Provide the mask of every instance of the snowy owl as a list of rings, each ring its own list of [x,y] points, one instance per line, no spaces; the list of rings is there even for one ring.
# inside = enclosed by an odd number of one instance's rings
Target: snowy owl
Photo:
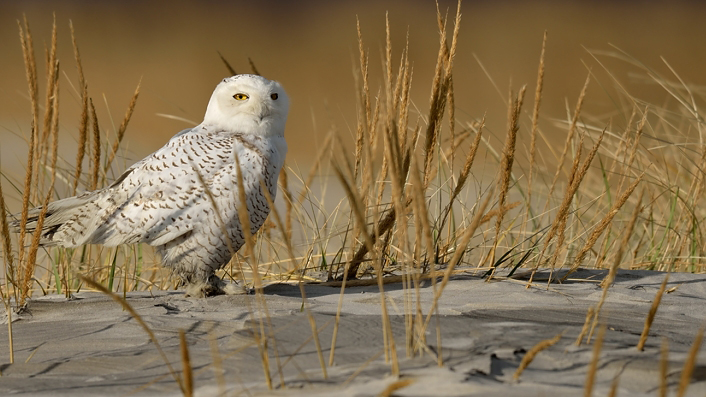
[[[186,287],[186,294],[192,296],[210,296],[224,293],[224,283],[213,273],[227,264],[233,255],[245,242],[238,214],[240,205],[236,158],[240,164],[252,234],[262,226],[270,210],[260,181],[264,182],[273,200],[276,194],[278,177],[287,151],[284,133],[289,104],[288,97],[280,84],[256,75],[237,75],[222,80],[212,94],[202,123],[178,133],[163,147],[132,166],[108,187],[49,203],[39,244],[46,246],[76,247],[85,244],[101,244],[107,246],[135,243],[146,243],[154,246],[161,257],[163,265],[172,269]],[[34,230],[41,207],[30,210],[27,226],[28,233]],[[19,221],[14,221],[13,226],[18,229]]]

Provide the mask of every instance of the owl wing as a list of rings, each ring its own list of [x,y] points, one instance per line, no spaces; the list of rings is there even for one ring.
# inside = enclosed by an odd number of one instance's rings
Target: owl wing
[[[193,230],[198,223],[206,221],[214,207],[205,190],[214,188],[213,182],[234,163],[234,137],[230,134],[208,131],[207,127],[198,127],[190,130],[186,130],[172,138],[165,146],[131,167],[108,188],[100,218],[102,222],[97,228],[89,242],[111,246],[127,243],[145,242],[151,245],[161,245]]]

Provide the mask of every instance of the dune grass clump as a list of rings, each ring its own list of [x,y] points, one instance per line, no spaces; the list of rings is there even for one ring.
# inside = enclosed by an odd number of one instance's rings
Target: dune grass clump
[[[76,87],[81,106],[78,131],[78,147],[74,170],[68,170],[57,166],[57,162],[72,163],[58,157],[59,102],[60,94],[59,89],[60,63],[57,57],[57,26],[55,20],[52,30],[51,44],[46,57],[46,85],[44,107],[39,105],[39,78],[32,35],[26,18],[19,26],[27,80],[32,119],[28,136],[28,151],[24,183],[19,183],[10,175],[2,173],[3,177],[21,198],[21,210],[17,218],[11,220],[19,222],[19,232],[15,241],[17,260],[13,261],[14,255],[9,228],[3,228],[5,247],[7,293],[11,295],[20,308],[35,291],[62,293],[68,296],[82,287],[77,274],[95,274],[97,279],[113,288],[116,281],[116,271],[125,270],[123,282],[121,286],[124,291],[137,289],[142,273],[141,253],[138,262],[133,269],[117,267],[119,252],[128,253],[141,252],[141,246],[108,249],[88,246],[75,249],[58,248],[40,249],[39,240],[48,202],[58,197],[73,195],[80,191],[93,190],[108,183],[111,167],[135,107],[139,91],[139,84],[110,149],[102,148],[108,140],[101,131],[92,98],[88,95],[88,84],[85,79],[73,24],[70,28],[79,83],[70,87]],[[35,220],[36,226],[30,236],[25,226],[28,219],[29,208],[40,204],[44,207]],[[90,162],[89,173],[83,171],[85,162]],[[4,213],[9,213],[3,203]],[[105,159],[101,153],[109,153]],[[127,286],[130,277],[133,281]],[[132,272],[128,279],[127,272]]]
[[[322,279],[313,272],[325,268],[327,279],[350,280],[376,274],[378,263],[384,275],[411,264],[425,275],[446,265],[459,247],[458,242],[485,196],[495,194],[471,244],[475,254],[462,256],[463,264],[497,269],[502,267],[567,268],[570,273],[580,266],[604,267],[627,254],[622,267],[701,272],[703,212],[695,204],[704,187],[701,165],[706,161],[706,150],[686,150],[690,142],[665,141],[655,146],[646,146],[644,136],[658,137],[663,129],[672,137],[692,138],[675,127],[694,120],[693,132],[700,133],[698,106],[688,84],[676,85],[650,72],[682,109],[667,109],[642,103],[625,91],[616,91],[636,105],[623,109],[628,122],[620,132],[609,119],[600,125],[600,118],[581,115],[595,71],[581,90],[574,110],[567,123],[543,122],[541,111],[545,43],[541,53],[532,111],[524,109],[524,87],[508,101],[506,137],[503,148],[495,148],[484,135],[485,117],[469,121],[457,120],[454,107],[453,68],[461,16],[448,20],[438,12],[440,45],[426,112],[410,98],[413,71],[406,47],[395,57],[388,30],[383,62],[384,85],[376,96],[369,80],[369,55],[359,28],[358,113],[354,150],[348,150],[337,132],[327,136],[306,177],[288,167],[279,180],[286,206],[281,228],[272,220],[255,239],[254,254],[261,255],[265,279]],[[127,127],[138,102],[139,84],[116,131],[102,131],[83,71],[76,36],[71,33],[79,82],[73,85],[82,107],[78,119],[78,148],[75,161],[53,159],[59,118],[59,62],[56,58],[57,33],[54,29],[47,59],[45,105],[39,107],[39,79],[29,25],[26,21],[20,26],[25,59],[32,119],[24,184],[12,175],[2,174],[13,190],[4,193],[21,195],[20,225],[30,205],[40,204],[48,197],[62,197],[109,184]],[[75,249],[49,248],[30,266],[31,238],[21,227],[14,251],[18,260],[8,271],[10,285],[17,288],[17,300],[38,290],[68,294],[80,288],[77,271],[126,290],[173,287],[156,270],[157,263],[143,263],[149,248],[140,245],[107,249],[97,246]],[[330,173],[338,177],[325,183],[349,192],[344,200],[333,205],[320,201],[311,186],[317,175]],[[495,180],[472,179],[477,152],[486,151],[498,160]],[[630,233],[619,242],[617,238],[637,203],[632,193],[640,186],[644,202]],[[546,150],[545,130],[566,128],[562,150]],[[75,163],[74,170],[59,169],[53,162]],[[673,166],[668,161],[680,158]]]

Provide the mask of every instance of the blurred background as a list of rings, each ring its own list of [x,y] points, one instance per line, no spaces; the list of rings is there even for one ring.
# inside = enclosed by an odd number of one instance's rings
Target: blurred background
[[[17,23],[26,14],[33,35],[40,76],[40,98],[44,89],[44,54],[51,37],[52,17],[56,15],[61,73],[61,154],[70,166],[75,157],[78,122],[80,111],[76,71],[68,21],[73,22],[90,96],[94,98],[102,128],[112,139],[136,86],[141,80],[141,94],[124,140],[126,166],[159,148],[176,132],[200,122],[213,87],[228,74],[217,52],[221,52],[238,72],[250,72],[249,57],[264,76],[282,82],[292,101],[286,135],[290,148],[288,164],[306,174],[316,148],[333,126],[343,137],[353,136],[356,120],[356,98],[353,72],[358,63],[356,17],[360,22],[365,46],[370,51],[371,85],[374,93],[381,84],[381,55],[385,40],[385,14],[389,14],[394,60],[399,60],[408,33],[410,60],[414,66],[412,99],[422,114],[426,113],[439,40],[434,0],[383,1],[207,1],[196,2],[86,1],[0,1],[0,165],[6,177],[20,179],[26,162],[26,141],[29,131],[30,107]],[[543,128],[549,130],[553,119],[566,119],[566,106],[572,109],[590,68],[596,75],[589,88],[586,113],[609,117],[618,105],[611,93],[618,82],[637,97],[656,103],[674,101],[633,64],[602,54],[622,51],[670,80],[676,81],[661,57],[699,94],[706,79],[706,27],[703,22],[706,8],[701,2],[611,1],[534,2],[465,0],[462,6],[462,21],[454,77],[458,121],[463,124],[487,114],[492,140],[504,139],[507,88],[528,84],[525,111],[531,110],[543,32],[548,31],[545,85],[542,107]],[[455,14],[456,2],[439,0],[441,13]],[[527,131],[520,130],[521,145],[527,145]],[[165,114],[194,122],[169,118]]]

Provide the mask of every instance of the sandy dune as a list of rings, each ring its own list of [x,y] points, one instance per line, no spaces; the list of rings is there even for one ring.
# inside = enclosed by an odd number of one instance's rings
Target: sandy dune
[[[404,343],[403,290],[401,284],[386,284],[403,379],[412,379],[412,383],[393,392],[397,396],[502,396],[581,395],[593,347],[573,344],[582,327],[587,308],[598,301],[602,292],[597,282],[606,274],[602,271],[580,271],[572,282],[545,288],[527,289],[517,281],[486,282],[470,276],[457,277],[449,283],[439,306],[444,366],[439,368],[429,354],[411,359],[405,358]],[[346,288],[334,365],[327,368],[328,380],[323,377],[298,287],[280,284],[266,287],[265,297],[273,326],[283,375],[278,375],[276,360],[270,349],[273,383],[278,386],[283,378],[287,388],[266,389],[259,351],[253,343],[248,305],[256,303],[253,295],[223,296],[206,299],[185,299],[182,292],[130,293],[127,300],[151,327],[176,372],[181,372],[178,329],[186,330],[197,396],[218,395],[219,389],[210,341],[215,336],[224,372],[224,386],[230,395],[327,396],[376,396],[397,380],[383,359],[379,292],[376,286]],[[71,302],[54,295],[33,299],[29,312],[13,323],[17,363],[1,365],[0,395],[152,395],[178,395],[182,394],[153,343],[134,319],[112,300],[98,293],[82,292]],[[669,339],[669,377],[671,393],[676,389],[682,366],[697,332],[706,317],[706,275],[671,274],[668,288],[679,287],[664,296],[644,352],[635,349],[647,312],[665,274],[645,271],[621,271],[604,307],[604,318],[608,325],[593,395],[606,395],[615,376],[620,376],[618,396],[657,395],[660,381],[659,368],[661,336]],[[338,288],[310,284],[305,289],[327,362],[339,292]],[[559,343],[538,354],[517,383],[511,378],[526,351],[542,340],[564,333]],[[688,395],[706,394],[706,349],[701,350]],[[0,357],[7,363],[7,327],[1,327]],[[431,303],[432,291],[428,281],[421,292],[425,312]],[[438,351],[433,319],[427,337],[430,351]],[[348,383],[344,383],[361,367],[362,371]],[[377,355],[366,367],[362,364]]]

